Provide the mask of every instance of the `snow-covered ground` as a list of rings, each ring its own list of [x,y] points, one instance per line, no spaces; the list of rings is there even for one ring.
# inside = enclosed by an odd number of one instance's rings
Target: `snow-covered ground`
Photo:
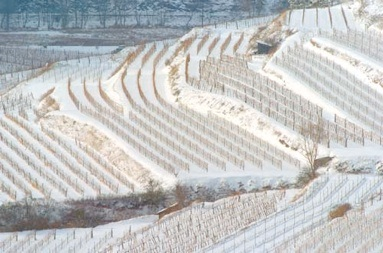
[[[382,177],[370,175],[351,175],[330,174],[322,176],[300,191],[294,190],[267,191],[254,194],[247,194],[230,197],[211,203],[197,203],[181,211],[170,214],[159,220],[156,215],[137,218],[88,229],[70,229],[5,233],[0,234],[0,246],[3,252],[151,252],[155,251],[164,252],[171,250],[178,252],[261,252],[269,251],[276,252],[314,251],[312,250],[331,251],[345,250],[350,253],[359,250],[366,252],[380,252],[382,247],[380,227],[382,223]],[[343,204],[348,204],[352,207],[345,215],[335,218],[334,209]]]
[[[302,150],[302,130],[320,121],[323,133],[318,157],[329,157],[331,161],[319,170],[320,176],[300,192],[284,190],[237,196],[214,203],[200,203],[158,221],[155,216],[89,229],[0,234],[3,251],[75,252],[116,251],[140,252],[167,251],[245,252],[307,250],[317,247],[315,235],[346,228],[359,220],[380,224],[383,151],[383,108],[380,102],[383,97],[381,38],[376,32],[364,31],[348,4],[328,8],[293,10],[280,16],[195,29],[178,40],[161,41],[126,48],[114,54],[91,55],[48,64],[37,70],[10,76],[15,84],[1,95],[0,120],[0,178],[2,190],[0,197],[2,203],[21,200],[27,197],[63,200],[102,196],[119,196],[135,191],[143,191],[150,180],[154,179],[169,189],[180,183],[191,187],[205,186],[215,188],[225,185],[234,190],[281,189],[294,183],[300,171],[308,166]],[[363,250],[371,244],[377,252],[382,248],[378,232],[351,247],[346,244],[357,235],[351,233],[339,239],[325,237],[334,249]],[[350,219],[340,218],[328,222],[328,214],[337,204],[351,204]],[[276,45],[269,54],[253,54],[262,49],[256,46],[259,41]],[[326,244],[320,244],[317,249],[326,251]],[[358,223],[358,229],[371,229]],[[254,213],[255,206],[263,207]]]
[[[140,231],[144,230],[144,227],[151,226],[158,221],[158,215],[153,215],[149,216],[144,216],[129,220],[112,223],[92,228],[76,229],[45,230],[37,231],[29,231],[9,233],[0,233],[1,248],[1,252],[97,252],[101,249],[107,250],[107,242],[111,242],[118,243],[122,239]]]
[[[363,26],[355,21],[355,17],[352,11],[348,5],[344,4],[345,5],[340,5],[334,6],[330,8],[320,8],[298,9],[294,9],[288,12],[286,16],[286,22],[290,27],[312,32],[318,29],[323,30],[332,30],[332,29],[345,31],[346,30],[360,30]]]

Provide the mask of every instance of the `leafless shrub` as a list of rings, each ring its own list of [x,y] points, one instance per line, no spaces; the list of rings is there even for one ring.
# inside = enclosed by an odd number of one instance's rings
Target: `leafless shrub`
[[[301,129],[302,139],[302,146],[301,144],[302,153],[309,166],[303,171],[310,179],[314,179],[316,176],[316,172],[318,168],[317,163],[314,163],[318,157],[319,144],[323,141],[325,135],[325,131],[323,126],[323,122],[320,120],[317,121],[319,122],[315,123],[310,122],[307,126]]]

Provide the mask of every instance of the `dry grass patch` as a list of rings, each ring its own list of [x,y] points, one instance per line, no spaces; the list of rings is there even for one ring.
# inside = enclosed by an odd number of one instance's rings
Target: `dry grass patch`
[[[332,210],[329,213],[329,220],[333,220],[333,219],[345,216],[346,212],[352,209],[352,207],[349,203],[345,203],[337,206]]]
[[[60,105],[54,98],[49,95],[45,97],[40,101],[38,108],[36,108],[35,112],[37,116],[36,122],[40,120],[40,118],[44,117],[49,113],[53,111],[57,111],[60,110]]]

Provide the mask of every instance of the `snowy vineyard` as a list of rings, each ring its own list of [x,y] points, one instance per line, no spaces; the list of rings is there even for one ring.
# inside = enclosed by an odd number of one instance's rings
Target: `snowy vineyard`
[[[319,33],[320,36],[327,38],[339,44],[355,50],[377,61],[383,61],[383,54],[381,40],[382,42],[382,34],[373,31],[368,33],[356,30],[353,30],[346,32],[338,30],[328,31],[322,31],[322,29]]]
[[[91,197],[102,195],[119,195],[142,188],[146,180],[141,176],[151,170],[147,168],[140,171],[136,166],[141,157],[173,176],[201,172],[206,173],[261,170],[271,166],[282,170],[282,159],[288,160],[296,167],[300,167],[300,161],[295,159],[279,148],[258,138],[253,133],[240,131],[239,127],[217,119],[213,116],[198,114],[184,106],[178,106],[165,99],[162,69],[177,56],[189,54],[197,47],[200,55],[211,54],[218,48],[221,56],[227,51],[237,52],[244,41],[244,33],[234,36],[230,34],[226,37],[205,35],[201,40],[194,35],[178,42],[172,40],[141,45],[134,48],[129,48],[115,55],[87,55],[71,52],[49,50],[49,60],[44,49],[24,49],[28,54],[21,65],[34,68],[29,59],[33,58],[35,63],[44,62],[56,62],[43,71],[37,73],[30,83],[41,83],[41,88],[30,90],[28,94],[18,96],[15,88],[1,98],[3,116],[1,120],[2,164],[2,199],[9,201],[19,200],[30,195],[34,198],[57,199]],[[123,165],[93,147],[91,143],[84,141],[78,136],[69,136],[58,128],[52,127],[52,121],[45,122],[45,117],[53,117],[66,116],[84,119],[97,129],[111,133],[139,154],[139,158],[130,155],[129,151],[120,149],[128,163]],[[5,59],[17,59],[15,51],[3,49]],[[268,22],[271,18],[253,19],[251,24]],[[57,113],[58,111],[76,108],[76,113]],[[217,44],[223,40],[223,45]]]
[[[100,127],[108,129],[150,161],[174,175],[178,175],[182,171],[188,173],[197,169],[207,172],[218,169],[225,171],[229,168],[246,169],[272,167],[283,169],[287,164],[295,168],[301,168],[301,162],[281,147],[264,141],[253,134],[213,114],[204,114],[194,111],[183,105],[177,106],[164,99],[163,87],[158,87],[157,79],[163,80],[158,70],[177,55],[208,58],[199,62],[200,81],[193,77],[187,78],[190,84],[199,89],[239,99],[265,115],[297,132],[309,122],[325,121],[326,131],[329,139],[345,146],[351,141],[363,146],[366,140],[381,145],[381,107],[378,101],[381,95],[329,58],[298,46],[287,50],[274,60],[277,66],[292,72],[329,100],[335,101],[336,105],[366,124],[367,128],[335,114],[333,119],[323,118],[323,109],[263,74],[256,73],[247,68],[248,57],[243,54],[246,47],[243,33],[235,35],[231,32],[223,35],[206,34],[200,37],[194,35],[170,47],[171,41],[148,44],[125,51],[126,57],[90,56],[70,62],[64,67],[53,67],[36,78],[44,83],[66,81],[67,90],[63,97],[69,97],[79,112],[94,120]],[[97,151],[80,152],[84,157],[64,158],[60,150],[65,150],[68,157],[73,156],[72,146],[63,146],[51,129],[35,126],[29,119],[44,117],[44,111],[34,109],[30,96],[11,99],[7,96],[2,97],[2,110],[8,115],[0,124],[5,131],[2,140],[8,148],[7,162],[14,165],[18,159],[29,165],[22,172],[23,177],[13,179],[14,188],[8,181],[2,184],[11,199],[18,199],[16,187],[22,189],[20,198],[36,191],[37,196],[51,197],[47,189],[56,184],[61,195],[67,196],[69,189],[84,197],[87,191],[80,182],[85,182],[92,194],[110,193],[122,193],[113,184],[114,180],[122,180],[129,189],[134,189],[134,185],[140,185],[131,175],[125,176],[114,167],[106,168],[107,160],[100,162],[102,156],[96,158]],[[75,58],[76,54],[68,55],[59,51],[52,52],[54,59]],[[54,94],[36,94],[40,101],[55,98]],[[90,160],[86,168],[77,168],[77,160]],[[76,150],[82,150],[88,145],[72,140]],[[103,167],[112,174],[113,180],[98,172]],[[364,36],[348,36],[351,45],[359,45],[356,38]],[[41,170],[42,164],[48,164],[51,169],[47,174]],[[62,167],[66,167],[72,174],[63,176]],[[335,32],[333,38],[338,42],[341,32]],[[327,78],[331,85],[319,86]],[[52,157],[45,156],[46,149],[52,153]],[[345,96],[339,95],[352,90],[352,94]],[[45,54],[41,54],[40,62],[45,61]],[[48,180],[49,184],[43,185],[40,180]],[[11,152],[17,153],[20,157],[12,157]],[[115,91],[110,95],[110,84]],[[189,68],[184,73],[188,77]],[[23,146],[28,148],[21,152]],[[13,116],[12,111],[19,113]],[[38,136],[34,131],[41,132]],[[66,100],[58,103],[65,104]]]
[[[166,216],[159,223],[145,229],[126,238],[122,238],[120,248],[125,248],[132,252],[163,252],[171,251],[177,245],[176,250],[180,252],[194,252],[199,250],[212,243],[221,239],[242,227],[250,223],[265,217],[276,210],[276,204],[283,192],[271,193],[273,194],[262,193],[238,196],[229,198],[212,203],[201,203],[185,209],[181,212]],[[232,219],[230,214],[236,214],[236,218]]]
[[[206,61],[200,61],[201,80],[189,79],[191,85],[198,89],[236,98],[244,102],[250,106],[291,129],[299,132],[311,122],[323,121],[328,141],[334,141],[347,147],[347,141],[352,141],[360,145],[364,145],[365,139],[379,145],[382,143],[381,133],[382,121],[380,114],[382,110],[379,101],[381,94],[361,81],[356,81],[356,76],[340,68],[341,66],[318,54],[318,59],[309,56],[309,52],[300,54],[298,49],[288,49],[286,53],[282,53],[281,59],[275,58],[275,65],[288,69],[292,73],[301,76],[301,80],[329,100],[334,102],[342,109],[348,112],[372,128],[376,133],[335,114],[332,120],[323,118],[323,109],[290,90],[284,87],[282,83],[278,83],[265,76],[255,73],[247,68],[245,60],[240,65],[232,59],[224,59],[219,61],[210,58]],[[330,78],[330,86],[325,82]],[[321,71],[325,74],[320,75]],[[351,94],[345,97],[347,93]]]
[[[61,49],[49,49],[41,47],[22,47],[0,46],[0,89],[9,89],[24,81],[34,78],[50,69],[54,63],[64,61],[68,62],[69,61],[75,59],[79,61],[84,58],[94,57],[96,55],[101,55],[101,52],[84,52]]]
[[[289,251],[304,252],[315,250],[348,252],[352,251],[367,252],[382,250],[380,227],[382,223],[382,195],[383,181],[381,177],[374,176],[342,175],[322,176],[314,181],[301,197],[291,203],[288,191],[282,190],[235,196],[210,203],[198,203],[180,211],[166,216],[160,220],[151,217],[148,221],[141,221],[141,228],[136,228],[133,221],[125,224],[115,224],[113,228],[100,226],[92,229],[72,229],[5,233],[0,235],[0,249],[4,252],[166,252],[172,250],[179,252],[255,252],[263,251],[284,252]],[[350,203],[355,210],[348,211],[347,218],[334,219],[330,222],[329,213],[337,204]]]
[[[383,111],[380,103],[382,96],[375,88],[371,88],[365,83],[357,79],[356,76],[348,71],[339,64],[329,59],[301,48],[295,48],[292,50],[288,50],[284,56],[281,65],[289,70],[299,77],[313,89],[319,93],[328,100],[333,102],[342,109],[370,127],[379,134],[370,141],[380,140],[376,143],[381,145],[380,135],[383,130],[381,126],[383,122],[382,115]],[[354,139],[363,136],[363,129],[354,129],[354,135],[350,139]],[[366,136],[371,136],[371,134],[366,133]]]
[[[286,24],[291,27],[300,29],[310,31],[317,29],[329,30],[336,29],[345,31],[350,30],[354,30],[360,27],[357,23],[353,12],[349,9],[347,5],[337,5],[332,7],[318,8],[314,8],[294,9],[287,12],[286,17]]]
[[[381,205],[382,189],[382,177],[350,176],[324,176],[315,181],[305,195],[295,202],[242,230],[238,231],[230,237],[206,248],[204,252],[248,252],[268,251],[279,252],[293,251],[298,252],[305,252],[313,250],[331,250],[344,252],[347,247],[352,251],[366,249],[369,253],[374,250],[368,246],[375,245],[375,250],[383,247],[379,235],[374,232],[372,238],[357,241],[355,237],[382,225],[383,220],[379,217],[382,211]],[[349,203],[355,208],[361,208],[352,212],[346,218],[333,219],[330,223],[329,213],[335,205]],[[374,211],[368,208],[375,204],[381,207]],[[369,226],[373,220],[377,223],[373,227]],[[354,230],[347,226],[358,228]]]
[[[125,195],[135,191],[143,191],[150,180],[155,179],[168,188],[178,181],[191,185],[228,183],[235,186],[240,183],[249,189],[279,187],[294,180],[301,169],[307,167],[299,146],[304,129],[311,124],[321,124],[325,138],[320,142],[329,156],[347,153],[370,157],[381,150],[383,129],[382,86],[376,78],[380,70],[376,63],[381,63],[381,35],[366,31],[319,30],[314,32],[294,34],[274,52],[267,55],[253,55],[256,40],[274,33],[265,24],[276,17],[267,17],[193,30],[181,39],[155,42],[126,48],[117,53],[98,55],[49,51],[49,58],[44,50],[30,48],[20,52],[0,47],[1,61],[8,73],[3,73],[0,80],[4,93],[0,98],[0,199],[1,203],[17,201],[27,198],[63,200]],[[282,190],[235,196],[212,203],[198,203],[158,220],[156,216],[140,222],[142,226],[116,224],[115,228],[74,229],[0,234],[0,251],[5,252],[176,252],[211,252],[308,251],[313,250],[346,252],[352,250],[363,252],[367,249],[382,250],[381,233],[374,229],[382,225],[381,215],[383,179],[377,175],[340,175],[335,173],[320,176],[293,200]],[[352,20],[343,6],[324,10],[333,19],[342,17],[342,27],[351,28]],[[348,202],[353,208],[345,217],[329,222],[329,214],[335,206]],[[287,27],[293,27],[298,18],[305,21],[295,10],[280,18]],[[351,227],[373,235],[357,243],[358,232],[343,233]],[[23,58],[17,55],[23,52],[28,55]],[[324,239],[323,243],[318,243],[318,236]],[[249,114],[258,118],[249,120]],[[316,25],[322,27],[318,18]]]

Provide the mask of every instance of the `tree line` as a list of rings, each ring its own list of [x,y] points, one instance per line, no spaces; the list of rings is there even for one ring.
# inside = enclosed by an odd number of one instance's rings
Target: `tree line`
[[[217,1],[207,0],[0,0],[0,29],[9,30],[12,25],[12,18],[17,15],[18,28],[25,28],[32,19],[37,22],[37,27],[40,27],[40,22],[46,22],[48,27],[54,23],[59,23],[62,28],[67,28],[70,22],[70,27],[84,28],[90,19],[98,21],[101,27],[108,27],[107,23],[126,27],[129,17],[134,19],[137,25],[140,25],[142,15],[156,15],[160,19],[159,23],[163,23],[166,15],[170,16],[175,15],[175,13],[187,16],[191,19],[193,15],[203,19],[215,12],[241,12],[245,17],[263,15],[262,11],[268,8],[263,8],[268,4],[266,0],[238,0],[228,1],[223,4]],[[285,0],[280,0],[280,5],[281,9],[285,7]],[[238,17],[238,15],[233,16]]]

